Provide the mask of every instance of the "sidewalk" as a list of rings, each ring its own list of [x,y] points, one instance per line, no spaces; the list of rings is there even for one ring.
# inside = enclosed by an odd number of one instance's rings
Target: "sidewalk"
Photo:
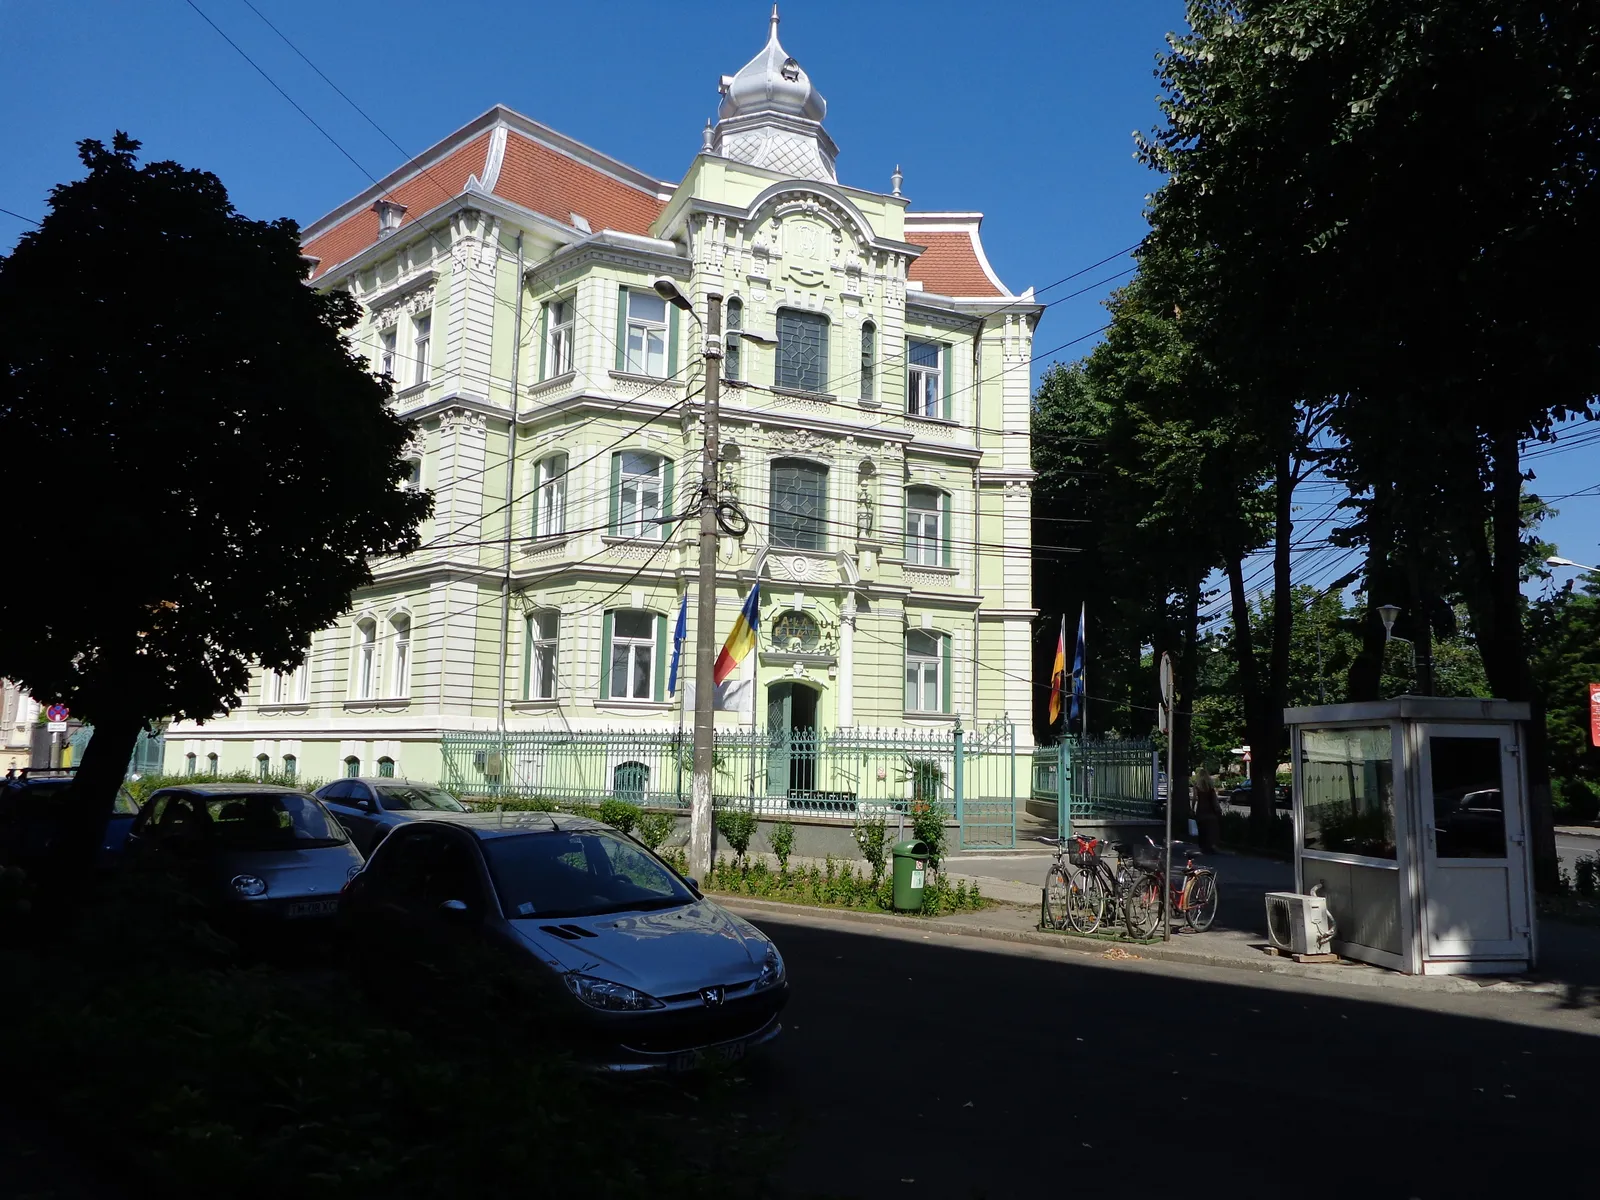
[[[1554,831],[1559,835],[1595,839],[1600,839],[1600,825],[1557,825]]]

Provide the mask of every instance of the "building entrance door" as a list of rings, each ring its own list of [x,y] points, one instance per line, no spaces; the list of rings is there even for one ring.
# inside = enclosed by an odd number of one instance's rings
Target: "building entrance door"
[[[802,684],[790,681],[772,683],[768,688],[768,794],[775,797],[815,791],[817,746],[817,690]]]

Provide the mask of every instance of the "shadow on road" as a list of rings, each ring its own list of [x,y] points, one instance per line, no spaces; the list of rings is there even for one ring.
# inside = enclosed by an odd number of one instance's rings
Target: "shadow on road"
[[[1237,983],[1200,970],[1081,960],[942,938],[916,941],[762,918],[786,955],[794,988],[785,1034],[764,1074],[767,1117],[792,1127],[799,1147],[785,1176],[791,1196],[894,1196],[1000,1200],[1053,1194],[1141,1196],[1169,1192],[1174,1183],[1232,1197],[1347,1196],[1418,1198],[1487,1194],[1540,1176],[1537,1164],[1589,1144],[1593,1118],[1582,1098],[1600,1065],[1600,1021],[1561,1012],[1544,997],[1376,993],[1372,998],[1318,993],[1302,981],[1242,974]]]

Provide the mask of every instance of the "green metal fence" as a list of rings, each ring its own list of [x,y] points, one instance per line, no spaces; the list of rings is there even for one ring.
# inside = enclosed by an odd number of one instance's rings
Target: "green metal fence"
[[[1057,802],[1058,821],[1063,837],[1075,820],[1147,820],[1161,816],[1158,794],[1159,753],[1150,741],[1082,739],[1070,737],[1055,745],[1037,748],[1033,754],[1032,795]]]
[[[718,729],[715,739],[713,789],[718,805],[745,804],[762,816],[792,815],[854,819],[860,816],[909,816],[914,803],[933,804],[960,827],[961,848],[1014,846],[1018,772],[1014,727],[1004,720],[975,733],[893,729],[847,730]],[[560,802],[596,803],[612,796],[651,806],[688,807],[691,790],[692,750],[689,731],[586,730],[582,731],[466,732],[442,734],[442,784],[458,793],[491,797],[536,796]]]

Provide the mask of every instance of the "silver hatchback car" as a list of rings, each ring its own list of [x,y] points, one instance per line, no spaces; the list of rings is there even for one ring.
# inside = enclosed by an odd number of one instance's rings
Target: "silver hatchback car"
[[[340,825],[316,798],[289,788],[249,783],[214,783],[165,788],[153,794],[143,806],[127,837],[126,852],[132,866],[165,870],[185,878],[219,915],[270,921],[333,917],[341,889],[361,867],[362,858]]]
[[[393,829],[417,819],[452,819],[470,811],[448,792],[435,785],[388,777],[352,777],[333,781],[315,792],[350,835],[360,851],[368,856]]]
[[[707,899],[641,844],[596,821],[559,814],[475,814],[450,821],[413,822],[392,831],[343,894],[340,911],[342,932],[375,961],[419,960],[432,967],[453,947],[484,946],[532,980],[563,1036],[563,1045],[590,1063],[614,1070],[688,1069],[704,1062],[734,1060],[778,1036],[789,983],[778,947],[756,927]]]

